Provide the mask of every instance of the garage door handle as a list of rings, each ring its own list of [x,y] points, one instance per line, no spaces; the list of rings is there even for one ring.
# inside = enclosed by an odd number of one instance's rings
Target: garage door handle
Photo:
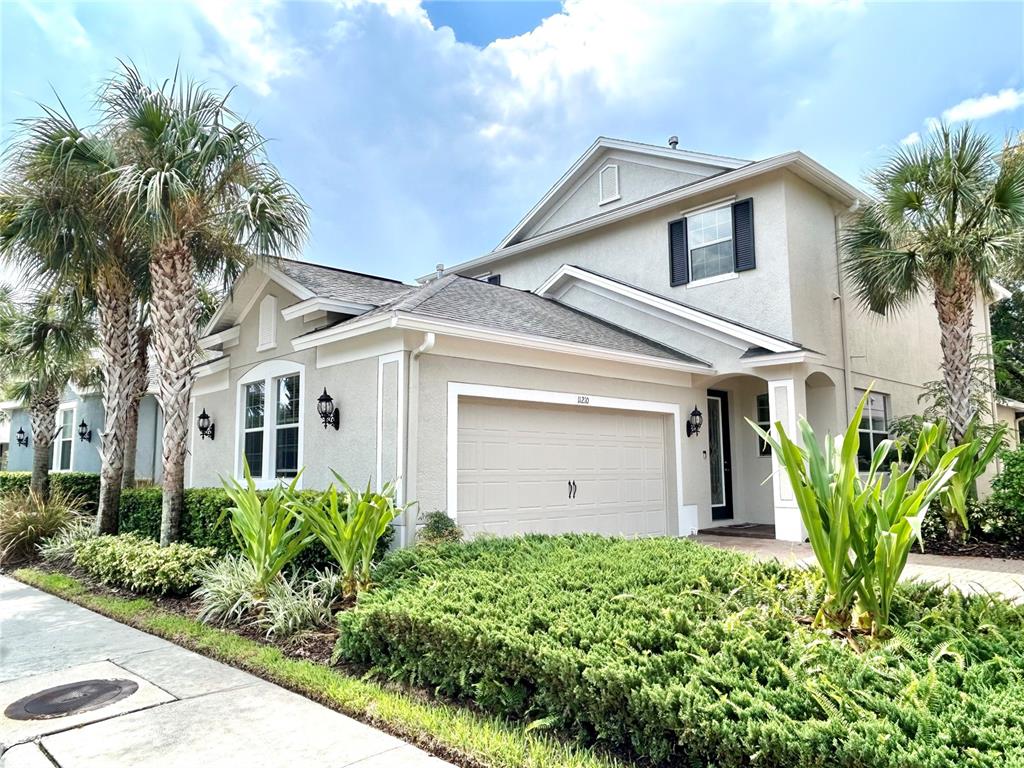
[[[576,496],[577,488],[575,481],[569,481],[569,498],[573,500]]]

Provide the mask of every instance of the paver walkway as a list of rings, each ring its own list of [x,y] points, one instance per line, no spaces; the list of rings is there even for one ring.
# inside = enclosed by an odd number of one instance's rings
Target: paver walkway
[[[931,555],[914,552],[909,557],[902,579],[918,579],[952,587],[966,594],[999,593],[1016,602],[1024,602],[1024,560]],[[695,537],[697,541],[714,546],[744,552],[765,560],[777,559],[783,562],[806,565],[815,561],[810,545],[767,539],[756,539],[702,534]]]
[[[133,695],[92,711],[44,720],[15,720],[0,714],[0,766],[7,768],[109,768],[116,765],[137,768],[213,768],[217,766],[316,768],[451,768],[448,764],[398,739],[260,679],[0,575],[0,713],[14,701],[42,689],[88,679],[125,679],[139,686]]]

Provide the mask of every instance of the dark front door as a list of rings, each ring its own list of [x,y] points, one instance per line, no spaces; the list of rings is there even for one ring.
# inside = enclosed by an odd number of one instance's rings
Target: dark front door
[[[733,518],[731,472],[730,428],[729,421],[728,397],[725,391],[707,390],[708,401],[706,425],[709,448],[709,462],[711,486],[711,507],[713,520],[727,520]]]

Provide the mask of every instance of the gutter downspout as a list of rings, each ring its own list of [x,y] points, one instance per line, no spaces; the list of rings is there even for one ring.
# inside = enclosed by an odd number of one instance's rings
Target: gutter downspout
[[[422,343],[410,353],[407,405],[408,421],[406,447],[406,478],[405,482],[406,498],[416,498],[417,486],[418,443],[419,421],[418,417],[420,396],[419,389],[419,358],[433,349],[436,343],[436,336],[434,332],[426,332]],[[415,538],[415,519],[410,519],[410,513],[406,512],[403,516],[402,536],[399,545],[403,547],[411,545]]]
[[[846,300],[843,289],[840,238],[840,218],[842,214],[834,214],[834,241],[837,275],[837,298],[840,306],[840,324],[842,359],[842,363],[844,375],[844,394],[845,416],[844,423],[848,423],[853,414],[852,403],[852,386],[848,331],[846,314],[847,310]],[[859,198],[847,209],[847,213],[855,213],[861,205]]]

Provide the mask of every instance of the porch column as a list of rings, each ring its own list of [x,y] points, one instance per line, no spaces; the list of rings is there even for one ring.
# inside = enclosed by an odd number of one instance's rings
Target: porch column
[[[768,379],[769,408],[771,423],[780,422],[788,435],[798,443],[797,418],[806,412],[806,391],[804,378],[791,375]],[[772,465],[774,520],[777,539],[798,542],[804,541],[806,534],[792,487],[784,471],[779,464],[777,456],[773,450],[771,458]]]

